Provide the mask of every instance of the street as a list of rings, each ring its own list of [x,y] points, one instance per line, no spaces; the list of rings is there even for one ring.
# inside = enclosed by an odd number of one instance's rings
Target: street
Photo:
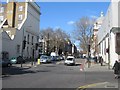
[[[9,74],[7,73],[8,75],[2,78],[3,81],[2,82],[3,88],[78,88],[82,86],[97,83],[103,83],[108,82],[113,84],[118,82],[118,80],[114,79],[114,76],[113,71],[110,70],[106,71],[100,71],[102,72],[96,71],[80,71],[80,63],[84,61],[80,59],[78,59],[76,60],[77,64],[74,66],[65,66],[63,62],[63,61],[58,62],[55,64],[56,63],[44,64],[38,65],[37,67],[27,68],[22,69],[19,67],[4,68],[3,70],[7,69],[8,72],[9,70]],[[112,86],[112,88],[116,88],[119,86]],[[110,86],[107,88],[111,88]]]

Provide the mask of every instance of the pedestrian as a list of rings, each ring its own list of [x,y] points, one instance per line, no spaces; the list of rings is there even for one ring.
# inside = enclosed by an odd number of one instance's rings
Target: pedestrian
[[[100,64],[101,62],[101,66],[103,66],[103,58],[101,56]]]
[[[113,67],[115,78],[115,79],[118,78],[119,72],[119,67],[120,63],[116,60]]]
[[[102,56],[99,56],[99,62],[101,65],[102,67],[103,65],[103,60]]]
[[[120,76],[120,60],[119,58],[118,63],[119,63],[118,68],[118,79]]]
[[[96,65],[98,61],[97,60],[97,56],[95,56],[94,60],[95,58],[95,60]]]
[[[99,63],[101,62],[101,56],[98,57]]]

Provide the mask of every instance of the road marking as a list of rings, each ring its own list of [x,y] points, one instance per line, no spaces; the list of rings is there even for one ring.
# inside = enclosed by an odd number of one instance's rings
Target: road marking
[[[96,87],[94,86],[105,84],[109,82],[100,82],[102,83],[97,83],[86,85],[78,87],[78,89],[76,90],[81,90],[82,89]]]

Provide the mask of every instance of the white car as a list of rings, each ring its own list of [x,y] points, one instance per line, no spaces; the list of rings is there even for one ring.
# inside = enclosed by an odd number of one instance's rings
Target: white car
[[[75,65],[75,60],[74,56],[68,56],[65,61],[64,64],[67,65]]]

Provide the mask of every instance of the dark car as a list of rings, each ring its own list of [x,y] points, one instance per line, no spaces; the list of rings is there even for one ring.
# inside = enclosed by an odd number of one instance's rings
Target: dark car
[[[51,61],[57,61],[57,57],[55,56],[49,56],[51,57]]]
[[[0,66],[3,67],[7,67],[12,66],[12,62],[11,64],[10,60],[0,60]]]
[[[23,57],[21,56],[17,57],[14,57],[10,59],[10,60],[12,64],[16,64],[25,63],[25,59],[21,58]]]

